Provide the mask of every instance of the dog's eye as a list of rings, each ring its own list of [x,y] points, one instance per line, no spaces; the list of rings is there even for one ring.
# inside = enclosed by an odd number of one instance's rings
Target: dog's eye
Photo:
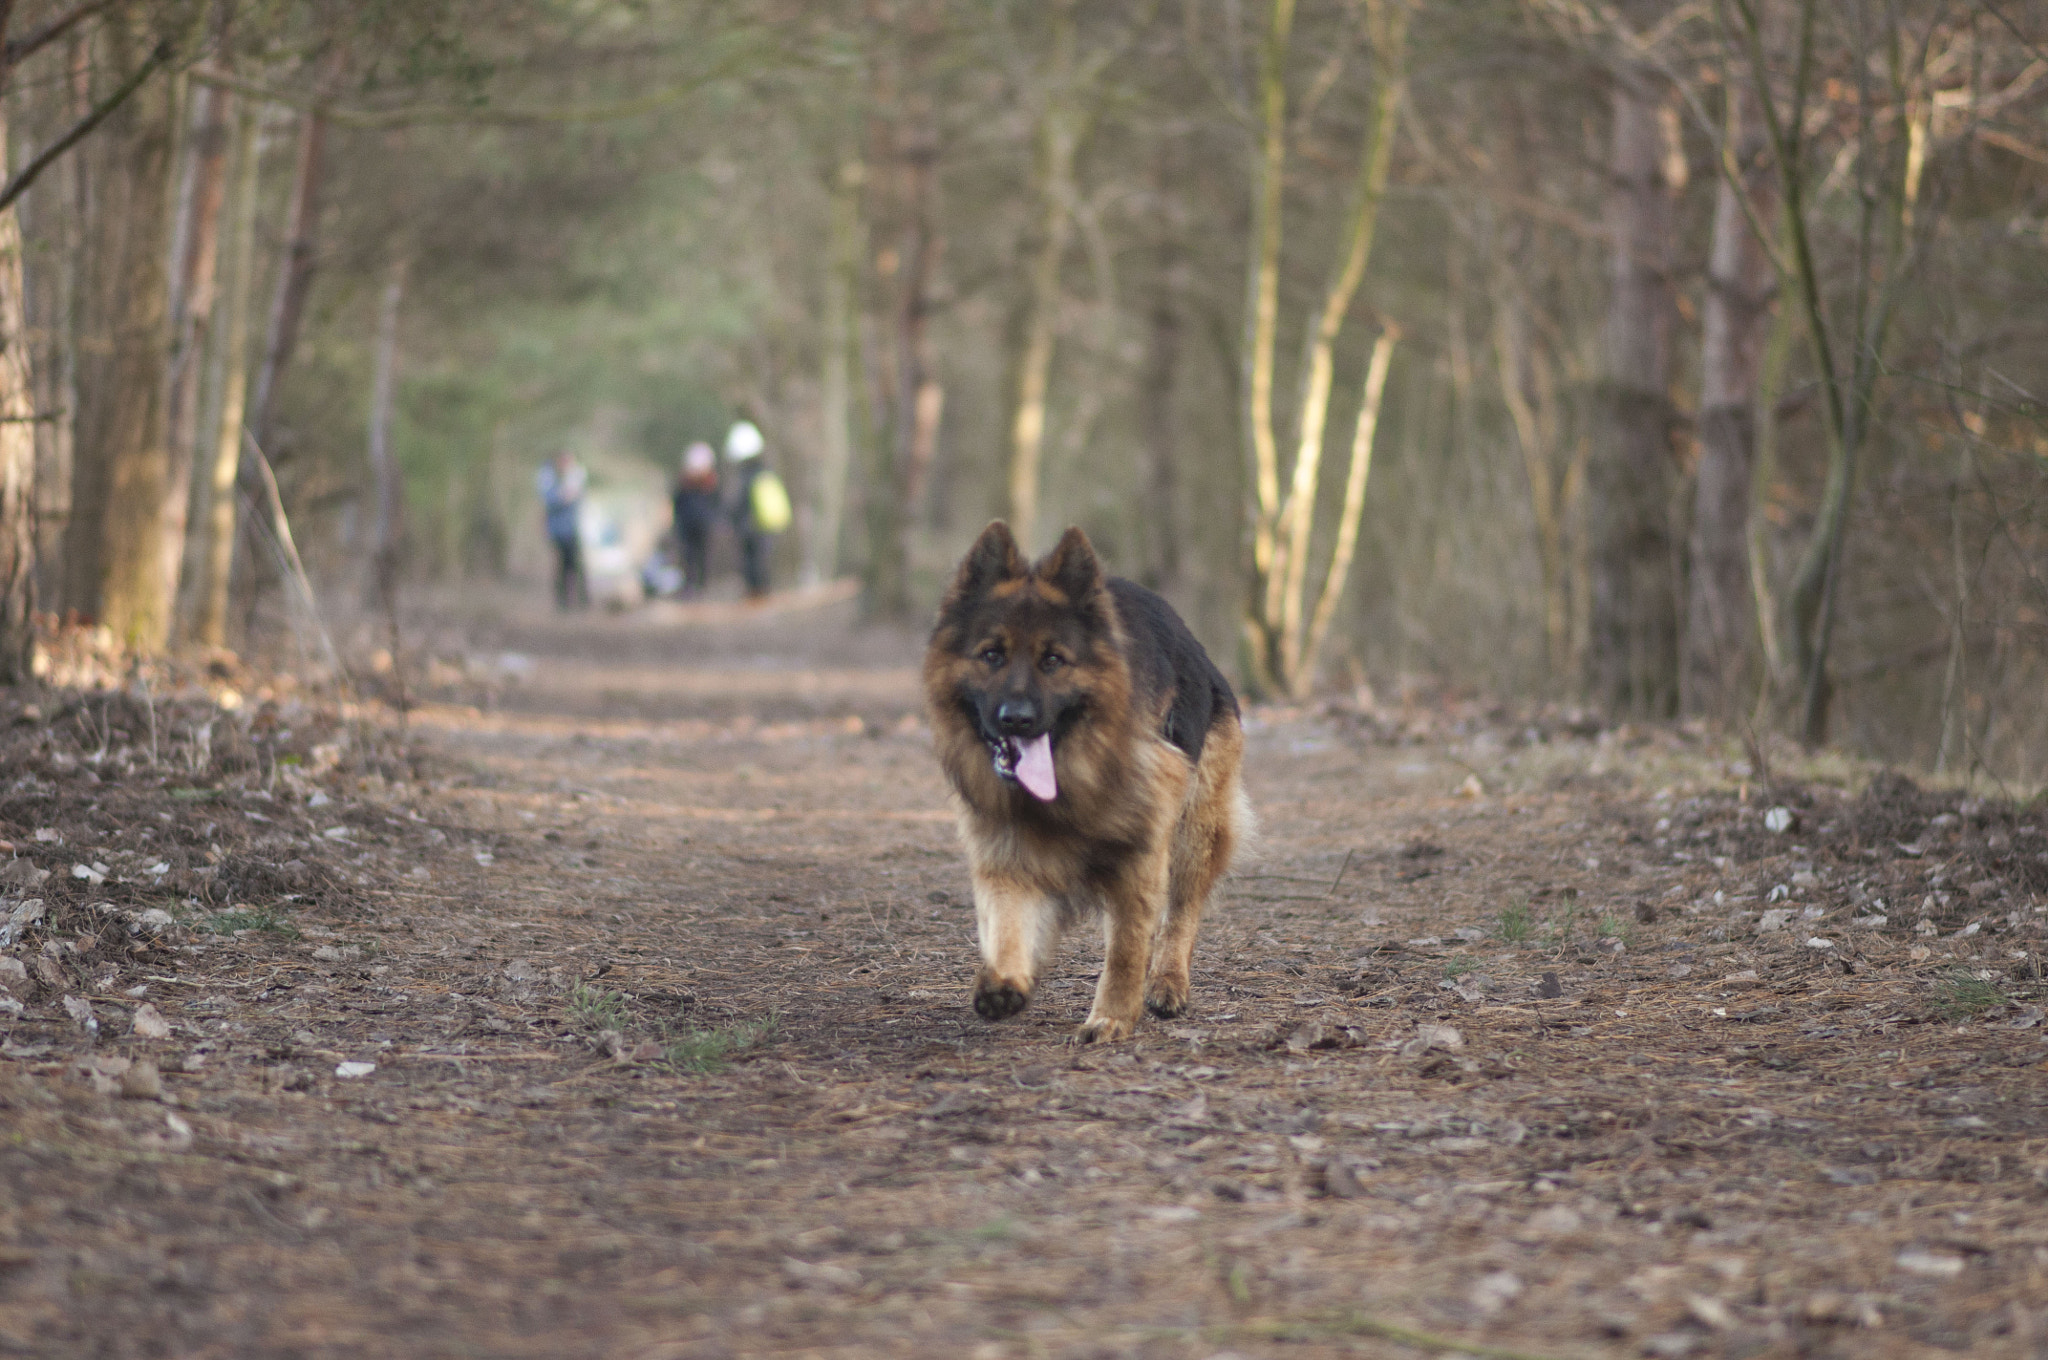
[[[1042,659],[1040,663],[1040,669],[1048,674],[1056,671],[1065,664],[1065,659],[1057,653],[1049,652]]]
[[[999,648],[991,647],[981,651],[980,658],[984,663],[993,668],[1003,666],[1005,659],[1005,653]]]

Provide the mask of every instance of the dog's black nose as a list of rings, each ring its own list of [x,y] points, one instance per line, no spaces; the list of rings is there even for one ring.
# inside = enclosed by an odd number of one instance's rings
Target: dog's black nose
[[[1000,732],[1005,735],[1021,735],[1031,733],[1038,725],[1039,715],[1036,704],[1027,698],[1014,697],[1001,700],[995,711],[995,721]]]

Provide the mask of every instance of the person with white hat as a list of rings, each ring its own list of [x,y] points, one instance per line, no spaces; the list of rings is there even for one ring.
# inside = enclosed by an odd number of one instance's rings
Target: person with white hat
[[[762,455],[766,444],[760,430],[751,420],[741,419],[729,429],[723,449],[731,470],[726,480],[728,489],[728,513],[738,539],[745,590],[749,599],[761,599],[770,592],[769,562],[772,533],[784,526],[764,524],[757,502],[756,485],[763,477],[774,478],[775,474],[766,470]],[[779,478],[775,480],[775,490],[780,490]]]

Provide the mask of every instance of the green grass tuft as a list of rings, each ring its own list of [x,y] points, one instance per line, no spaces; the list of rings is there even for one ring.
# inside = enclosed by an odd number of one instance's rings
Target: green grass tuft
[[[586,1031],[623,1030],[627,1023],[626,999],[621,993],[578,982],[572,989],[567,1000],[567,1017],[571,1024]]]
[[[779,1017],[772,1015],[766,1018],[705,1030],[694,1030],[672,1037],[664,1046],[664,1057],[669,1064],[682,1070],[705,1073],[721,1070],[733,1055],[766,1042],[779,1030]]]
[[[1936,984],[1937,1005],[1945,1017],[1958,1020],[1970,1018],[1984,1012],[2002,1007],[2010,1003],[2010,998],[1993,982],[1979,978],[1964,969],[1956,969]]]
[[[1526,895],[1516,894],[1501,910],[1497,919],[1497,926],[1500,937],[1507,943],[1519,945],[1525,942],[1533,935],[1535,927],[1534,914]]]
[[[243,907],[212,913],[194,923],[200,932],[225,935],[244,930],[254,930],[277,934],[289,938],[299,938],[299,928],[275,908],[249,908]]]

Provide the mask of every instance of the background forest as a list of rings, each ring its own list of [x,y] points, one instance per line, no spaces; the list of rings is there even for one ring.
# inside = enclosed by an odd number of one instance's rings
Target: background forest
[[[102,624],[136,653],[274,641],[294,549],[331,611],[414,587],[531,571],[540,547],[532,470],[564,446],[590,461],[601,488],[658,499],[684,445],[750,413],[800,504],[784,573],[858,576],[872,616],[922,614],[975,529],[1004,514],[1035,550],[1079,522],[1117,570],[1165,590],[1254,694],[1447,685],[1650,718],[1687,714],[2030,790],[2048,762],[2048,24],[2022,0],[1719,0],[1677,5],[1558,0],[640,0],[187,0],[0,3],[8,172],[0,228],[0,672],[32,668],[30,611]]]

